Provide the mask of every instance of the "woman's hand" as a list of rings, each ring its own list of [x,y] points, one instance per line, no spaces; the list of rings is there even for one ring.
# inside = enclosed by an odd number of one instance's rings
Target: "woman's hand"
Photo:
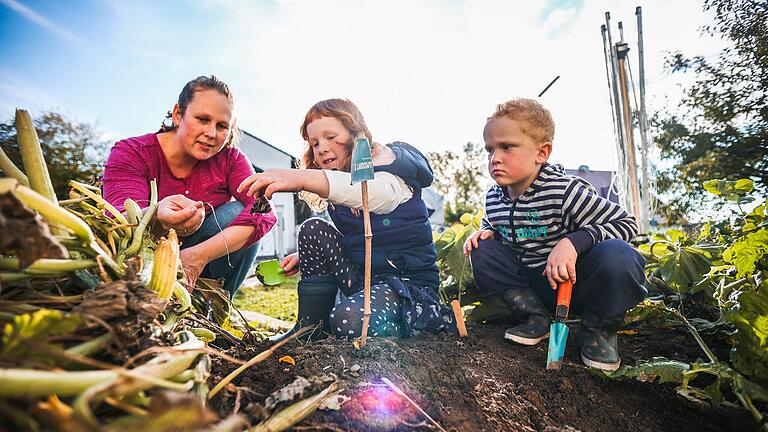
[[[195,285],[202,271],[209,261],[208,257],[204,254],[204,249],[197,246],[187,248],[180,251],[180,257],[181,263],[185,276],[185,287],[191,292]]]
[[[481,229],[472,234],[466,241],[463,247],[464,255],[468,257],[472,249],[478,248],[478,244],[479,240],[485,240],[494,238],[494,231],[490,230]]]
[[[578,254],[572,242],[566,237],[560,240],[552,250],[549,255],[545,269],[542,274],[546,276],[552,289],[557,289],[559,283],[565,282],[569,280],[574,284],[576,283],[576,271],[575,266]]]
[[[189,236],[195,232],[202,226],[205,215],[203,204],[201,201],[195,201],[179,194],[166,197],[158,203],[156,215],[156,220],[161,223],[165,231],[166,230],[173,228],[177,233],[181,237]]]
[[[267,199],[272,199],[272,194],[276,192],[296,192],[304,190],[305,182],[305,170],[277,168],[273,168],[260,173],[253,174],[247,178],[238,186],[237,191],[242,193],[244,190],[247,196],[258,196],[265,195]]]
[[[294,253],[287,256],[279,263],[284,272],[285,276],[291,276],[295,274],[299,271],[299,258],[298,253]]]

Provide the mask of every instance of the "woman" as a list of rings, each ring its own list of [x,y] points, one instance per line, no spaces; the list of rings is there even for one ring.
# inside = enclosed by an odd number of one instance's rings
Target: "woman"
[[[125,200],[131,198],[141,205],[147,205],[150,193],[150,180],[157,179],[159,201],[154,219],[166,231],[173,227],[181,238],[181,263],[186,275],[188,290],[193,287],[198,277],[223,278],[225,289],[233,296],[250,270],[256,255],[259,241],[277,222],[273,212],[254,214],[249,212],[255,199],[236,190],[237,186],[255,171],[248,158],[234,145],[235,123],[233,96],[226,84],[214,76],[201,76],[187,83],[179,95],[178,101],[168,116],[172,123],[161,128],[158,132],[121,140],[112,148],[106,164],[103,179],[103,190],[105,199],[122,211]]]
[[[360,336],[363,314],[363,268],[365,256],[361,185],[351,185],[350,158],[354,137],[363,132],[371,143],[372,137],[358,108],[347,99],[331,99],[316,103],[309,111],[301,127],[301,134],[308,144],[303,159],[303,169],[272,169],[250,176],[237,188],[251,196],[270,196],[277,191],[309,192],[329,204],[328,211],[336,227],[320,219],[310,219],[301,226],[298,238],[298,253],[285,258],[281,264],[286,273],[291,274],[300,269],[302,278],[298,285],[299,303],[299,321],[292,332],[305,325],[324,321],[326,330],[340,336]],[[409,335],[414,330],[435,332],[454,329],[450,309],[440,303],[437,294],[439,280],[435,250],[425,202],[421,199],[421,190],[431,184],[433,176],[428,161],[418,150],[408,144],[396,142],[385,146],[374,143],[372,149],[375,178],[368,183],[373,238],[370,335]],[[345,297],[336,305],[337,292],[340,288]]]

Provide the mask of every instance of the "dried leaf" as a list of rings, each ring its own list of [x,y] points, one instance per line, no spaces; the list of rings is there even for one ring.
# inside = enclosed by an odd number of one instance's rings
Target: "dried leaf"
[[[217,416],[207,409],[199,397],[191,393],[169,392],[164,392],[152,397],[150,405],[150,413],[146,416],[133,416],[125,417],[111,424],[106,428],[107,432],[115,431],[126,432],[142,432],[151,431],[155,432],[194,431],[199,430],[217,421]]]
[[[0,194],[0,253],[18,256],[21,268],[24,269],[40,258],[69,259],[68,251],[59,241],[52,236],[46,223],[33,211],[29,209],[11,193]]]

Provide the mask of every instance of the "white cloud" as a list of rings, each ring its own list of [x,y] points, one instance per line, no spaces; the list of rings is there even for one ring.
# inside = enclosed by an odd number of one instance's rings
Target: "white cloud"
[[[26,19],[34,23],[63,40],[70,43],[75,43],[79,42],[79,38],[74,34],[68,30],[58,25],[29,8],[16,0],[0,0],[0,2]]]

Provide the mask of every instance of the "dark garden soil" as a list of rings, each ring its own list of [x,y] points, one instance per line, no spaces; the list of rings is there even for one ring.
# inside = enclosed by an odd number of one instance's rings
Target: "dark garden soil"
[[[327,374],[335,374],[343,394],[351,398],[337,410],[316,411],[293,430],[396,431],[430,430],[430,426],[423,415],[380,381],[383,376],[395,383],[447,431],[721,431],[756,430],[756,426],[745,411],[732,408],[714,409],[697,405],[676,394],[675,386],[631,381],[610,381],[587,370],[580,361],[577,339],[578,325],[572,325],[563,369],[559,372],[545,370],[547,343],[532,347],[515,346],[503,340],[505,326],[497,324],[474,324],[469,327],[470,337],[461,338],[451,335],[422,335],[405,340],[392,338],[370,338],[364,350],[356,350],[350,341],[332,338],[312,343],[292,342],[280,348],[272,357],[242,373],[231,386],[213,399],[212,406],[223,417],[237,409],[255,425],[264,415],[264,400],[271,393],[291,383],[298,376],[310,379]],[[623,361],[628,365],[656,355],[690,362],[701,356],[692,338],[681,330],[661,330],[642,324],[630,328],[637,334],[619,336]],[[214,359],[212,382],[217,382],[237,366],[219,359]],[[240,352],[229,352],[239,358],[249,359],[269,346],[267,342]],[[297,364],[278,363],[278,358],[291,355]],[[305,398],[322,389],[319,384]]]

